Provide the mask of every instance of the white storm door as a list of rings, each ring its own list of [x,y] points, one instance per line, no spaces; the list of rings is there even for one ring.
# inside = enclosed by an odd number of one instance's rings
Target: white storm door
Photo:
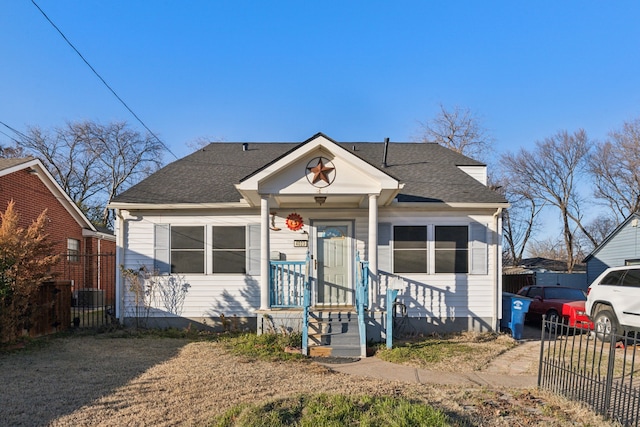
[[[314,222],[315,228],[315,263],[317,283],[316,290],[316,305],[335,306],[346,306],[353,305],[352,264],[352,222],[326,222]]]

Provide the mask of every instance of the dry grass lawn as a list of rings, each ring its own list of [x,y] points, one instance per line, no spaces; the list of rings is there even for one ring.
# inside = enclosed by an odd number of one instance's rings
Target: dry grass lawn
[[[212,342],[192,342],[182,339],[156,338],[117,338],[113,334],[50,339],[44,346],[0,354],[0,424],[15,426],[98,426],[143,425],[164,426],[187,425],[207,425],[218,415],[241,402],[262,402],[300,394],[331,393],[401,396],[429,404],[446,412],[456,425],[504,426],[523,425],[565,426],[572,425],[606,426],[602,419],[579,405],[536,390],[492,390],[484,388],[465,389],[439,386],[417,385],[355,377],[337,373],[313,362],[270,362],[251,360],[228,353],[221,344]]]

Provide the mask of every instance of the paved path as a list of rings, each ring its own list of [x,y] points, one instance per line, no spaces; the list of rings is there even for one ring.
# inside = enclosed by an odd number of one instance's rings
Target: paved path
[[[514,388],[532,388],[537,386],[537,375],[540,346],[540,331],[533,328],[526,328],[530,329],[523,334],[523,340],[514,348],[497,357],[487,368],[481,371],[462,373],[433,371],[400,365],[384,361],[376,357],[365,358],[351,363],[331,364],[327,363],[323,364],[335,371],[358,376],[414,383],[468,386],[480,386]]]

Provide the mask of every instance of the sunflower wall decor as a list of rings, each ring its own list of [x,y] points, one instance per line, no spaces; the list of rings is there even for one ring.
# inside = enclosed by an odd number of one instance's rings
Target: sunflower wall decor
[[[301,229],[303,226],[303,220],[301,216],[296,213],[292,213],[287,216],[286,220],[286,224],[289,229],[293,231],[297,231]]]

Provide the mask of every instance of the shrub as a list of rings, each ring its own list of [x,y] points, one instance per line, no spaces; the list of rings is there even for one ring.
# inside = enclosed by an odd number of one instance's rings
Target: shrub
[[[59,255],[51,255],[54,243],[49,240],[45,232],[46,220],[46,210],[26,229],[19,227],[19,217],[14,208],[14,202],[10,201],[5,212],[0,215],[0,342],[6,342],[13,341],[21,335],[23,330],[29,330],[34,314],[32,308],[33,299],[40,285],[44,282],[52,278],[51,268],[59,261]]]

